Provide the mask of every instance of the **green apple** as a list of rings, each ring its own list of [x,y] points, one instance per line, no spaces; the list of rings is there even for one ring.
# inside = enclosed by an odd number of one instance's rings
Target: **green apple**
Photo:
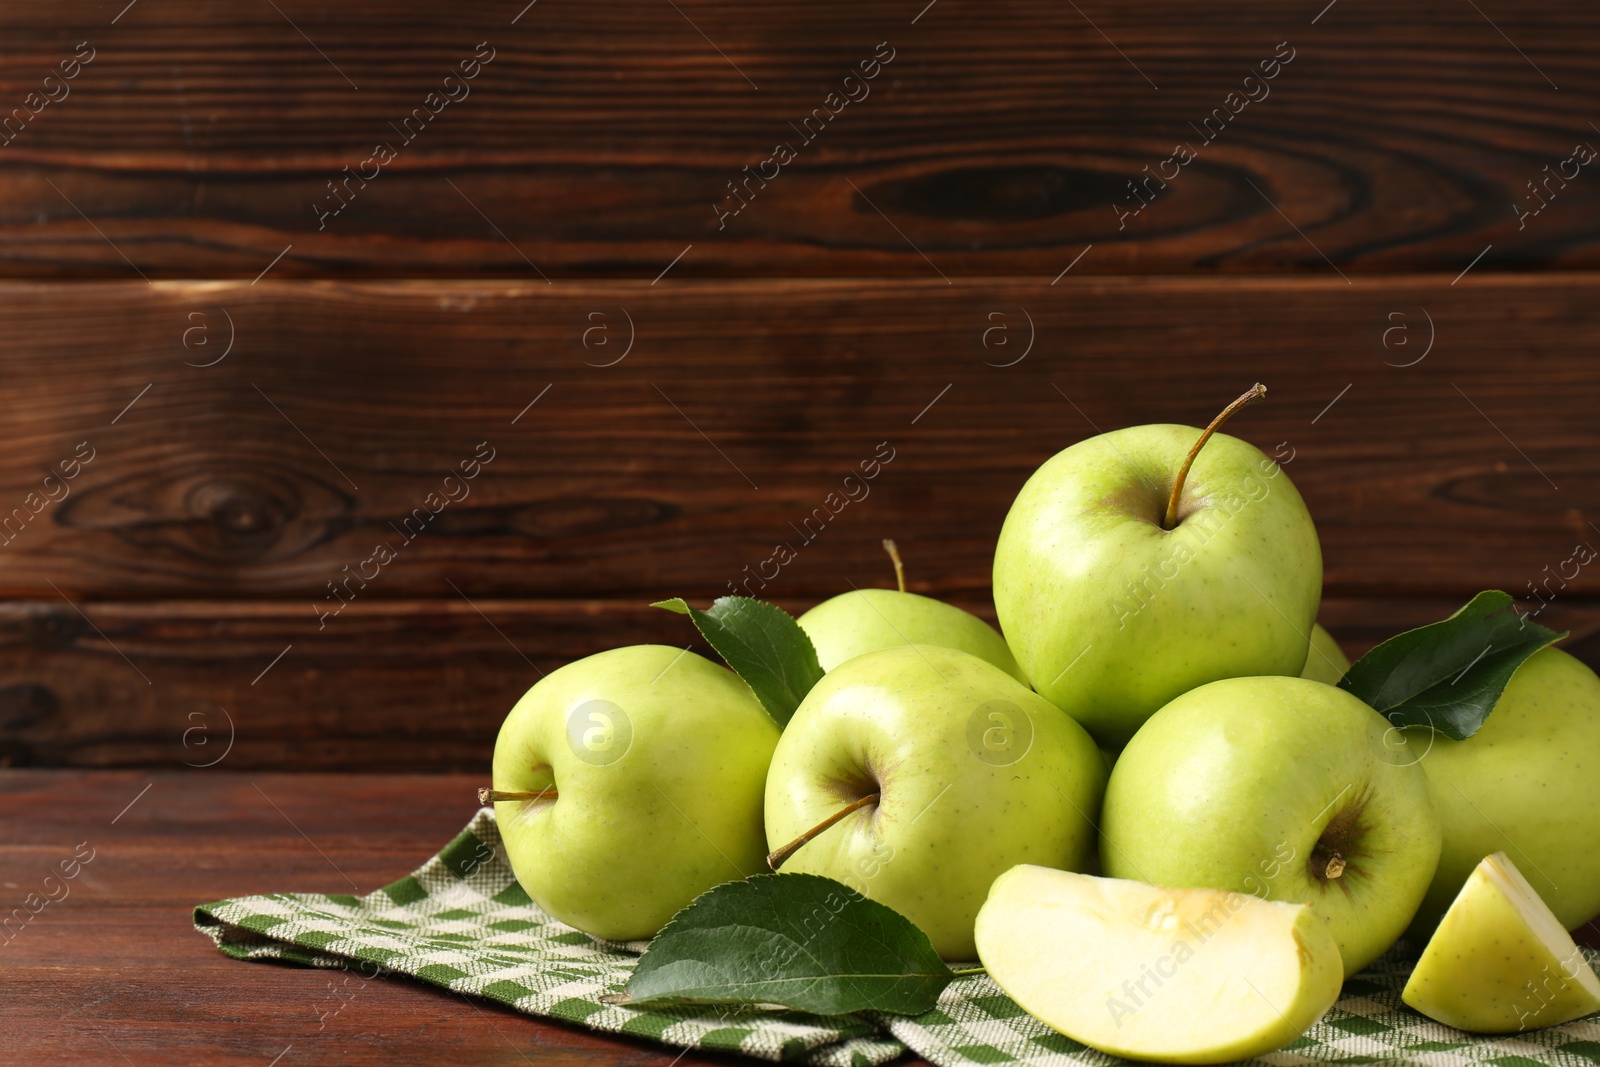
[[[871,588],[851,591],[829,599],[801,615],[797,621],[811,639],[825,672],[856,656],[884,648],[912,644],[926,644],[960,649],[992,664],[1020,681],[1027,681],[1003,638],[992,626],[969,612],[935,599],[903,591]]]
[[[1426,727],[1406,729],[1407,742],[1426,772],[1443,826],[1443,849],[1437,871],[1413,931],[1425,936],[1484,855],[1503,850],[1516,860],[1565,928],[1574,929],[1600,913],[1600,851],[1591,846],[1600,836],[1600,680],[1590,668],[1561,649],[1547,648],[1533,655],[1516,671],[1491,713],[1472,737],[1458,743]]]
[[[1401,995],[1405,1003],[1432,1019],[1462,1030],[1481,1033],[1509,1033],[1560,1024],[1600,1010],[1600,982],[1565,928],[1504,852],[1486,857],[1469,876],[1425,948]]]
[[[1281,676],[1221,680],[1188,692],[1156,712],[1124,750],[1110,776],[1104,805],[1101,854],[1105,874],[1169,886],[1211,887],[1311,905],[1338,944],[1348,974],[1355,973],[1391,946],[1410,923],[1434,873],[1442,836],[1425,777],[1403,745],[1391,745],[1387,720],[1351,694],[1320,682]]]
[[[1330,685],[1337,685],[1352,663],[1329,632],[1319,624],[1314,624],[1310,636],[1310,645],[1300,677],[1323,682]]]
[[[1051,458],[1028,479],[1005,519],[995,552],[993,582],[997,614],[1010,648],[1038,692],[1080,721],[1106,748],[1119,749],[1148,717],[1168,701],[1207,682],[1237,676],[1298,674],[1304,665],[1321,590],[1321,553],[1314,526],[1298,491],[1273,460],[1240,439],[1215,433],[1188,465],[1186,457],[1203,431],[1182,425],[1148,425],[1119,430],[1081,441]]]
[[[503,724],[493,754],[493,780],[495,791],[545,795],[538,799],[497,801],[495,808],[508,858],[521,886],[538,905],[558,920],[598,937],[630,941],[653,936],[674,913],[712,886],[764,870],[765,840],[761,811],[765,773],[780,731],[745,684],[729,670],[676,647],[642,645],[614,649],[567,664],[539,681],[519,700]]]
[[[794,851],[782,869],[832,877],[903,914],[928,934],[935,949],[946,959],[972,959],[974,919],[994,878],[1019,862],[1074,869],[1088,863],[1096,842],[1094,824],[1106,775],[1101,754],[1085,731],[1059,710],[994,665],[954,648],[909,644],[854,657],[827,675],[807,694],[782,734],[767,777],[765,810],[769,844],[779,852],[851,804],[862,805]]]
[[[908,644],[928,644],[960,649],[991,663],[1026,684],[1026,678],[1000,633],[977,616],[948,604],[906,591],[904,567],[894,540],[882,541],[895,569],[899,590],[859,589],[831,598],[803,614],[797,621],[810,638],[825,672],[856,656],[871,651]]]
[[[1221,890],[1170,888],[1022,865],[997,878],[976,921],[977,952],[992,979],[1022,1007],[1069,1037],[1112,1055],[1166,1063],[1222,1063],[1264,1054],[1291,1042],[1335,1004],[1345,971],[1331,932],[1308,905],[1266,901],[1246,894]]]

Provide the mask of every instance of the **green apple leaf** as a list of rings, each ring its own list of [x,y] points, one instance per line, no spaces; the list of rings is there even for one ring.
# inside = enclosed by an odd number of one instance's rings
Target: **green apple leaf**
[[[704,893],[675,915],[647,947],[623,993],[611,999],[612,1003],[774,1005],[825,1016],[868,1010],[916,1015],[934,1008],[940,993],[955,976],[934,950],[926,934],[900,914],[834,880],[809,874],[774,874],[722,884]]]
[[[730,596],[716,599],[708,611],[696,610],[680,597],[651,605],[689,616],[710,645],[753,690],[765,709],[781,728],[785,726],[803,698],[823,675],[814,646],[796,620],[775,605],[748,597]]]
[[[1395,726],[1429,726],[1455,740],[1465,740],[1476,732],[1493,709],[1517,668],[1531,655],[1567,635],[1527,621],[1512,610],[1513,598],[1503,591],[1491,590],[1478,593],[1468,604],[1447,619],[1402,633],[1373,648],[1348,670],[1338,685],[1375,708]]]

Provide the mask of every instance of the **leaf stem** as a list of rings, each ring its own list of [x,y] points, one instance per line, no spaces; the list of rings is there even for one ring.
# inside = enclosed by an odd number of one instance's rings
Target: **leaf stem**
[[[895,543],[892,539],[884,539],[881,544],[892,560],[896,575],[898,590],[903,593],[907,591],[903,564]]]
[[[967,976],[986,973],[986,967],[978,966],[979,967],[960,969],[953,969],[951,973],[957,977]]]
[[[1267,389],[1262,383],[1256,383],[1253,387],[1228,405],[1204,430],[1185,458],[1174,481],[1165,512],[1162,528],[1169,531],[1175,527],[1183,488],[1195,458],[1210,438],[1235,412],[1266,395]]]
[[[850,803],[792,841],[769,854],[767,860],[770,869],[776,871],[801,847],[855,811],[879,800],[880,794],[875,792],[866,795]]]

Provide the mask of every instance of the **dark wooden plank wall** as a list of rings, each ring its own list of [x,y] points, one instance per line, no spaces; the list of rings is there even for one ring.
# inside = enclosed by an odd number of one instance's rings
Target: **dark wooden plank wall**
[[[1249,4],[1219,9],[1164,3],[657,4],[260,6],[117,0],[0,11],[0,285],[0,761],[20,765],[204,765],[226,752],[226,767],[483,771],[499,718],[540,671],[616,643],[691,640],[681,620],[643,606],[663,594],[709,598],[757,567],[864,462],[894,458],[762,592],[796,610],[853,584],[888,584],[880,538],[900,541],[916,588],[987,612],[989,552],[1010,498],[1037,462],[1094,430],[1148,421],[1201,422],[1255,379],[1273,391],[1236,429],[1286,459],[1323,531],[1329,623],[1356,651],[1491,586],[1546,595],[1578,652],[1600,663],[1600,571],[1563,565],[1596,530],[1600,184],[1579,145],[1600,146],[1595,12],[1562,4]],[[860,93],[733,217],[726,187],[836,90]],[[328,190],[434,90],[476,55],[470,96],[448,104],[367,183]],[[1129,184],[1181,142],[1200,149],[1136,216]],[[400,527],[475,456],[478,475],[412,541]],[[336,616],[330,590],[382,542],[401,546]],[[1227,126],[1203,145],[1197,126],[1234,92]],[[878,58],[866,89],[842,79]]]
[[[0,149],[8,179],[0,216],[0,271],[17,275],[253,276],[288,246],[278,276],[447,274],[651,278],[691,243],[676,276],[932,275],[1055,275],[1088,246],[1079,271],[1329,271],[1323,253],[1344,271],[1459,270],[1490,244],[1481,268],[1594,267],[1600,260],[1600,183],[1575,162],[1534,201],[1526,183],[1542,183],[1581,142],[1600,147],[1600,70],[1592,60],[1600,10],[1556,0],[1393,4],[1364,0],[1199,5],[1173,2],[1052,4],[1030,0],[777,4],[493,0],[481,5],[155,2],[109,2],[8,5],[0,17],[0,108],[16,108],[86,41],[94,57]],[[720,225],[715,205],[738,206],[726,188],[783,142],[797,152],[766,186],[752,184],[749,207]],[[1172,178],[1150,207],[1121,225],[1112,204],[1139,205],[1127,183],[1146,169]],[[434,91],[456,94],[407,143],[395,128]],[[830,118],[807,142],[794,127],[821,107]],[[330,195],[347,166],[376,177]],[[462,61],[479,62],[470,84],[444,85]],[[394,143],[395,159],[363,168],[380,140]],[[1196,152],[1192,162],[1162,165],[1182,142]],[[846,85],[864,61],[877,77]]]

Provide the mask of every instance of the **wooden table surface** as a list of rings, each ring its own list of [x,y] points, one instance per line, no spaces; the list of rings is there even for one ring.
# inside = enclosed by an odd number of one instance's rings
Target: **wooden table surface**
[[[297,967],[230,960],[192,926],[193,906],[222,898],[268,892],[369,892],[414,869],[463,827],[477,808],[474,776],[369,775],[45,770],[0,771],[0,797],[9,816],[0,853],[0,883],[11,897],[38,890],[49,868],[87,843],[95,851],[64,898],[49,904],[0,948],[0,999],[7,1021],[0,1029],[0,1064],[86,1063],[248,1065],[538,1064],[542,1067],[601,1061],[621,1067],[667,1067],[678,1054],[636,1039],[604,1037],[403,978],[372,979],[340,997],[330,993],[330,974]],[[678,1065],[730,1063],[730,1057],[687,1052]],[[1582,939],[1600,946],[1600,929],[1590,925]]]
[[[86,842],[95,851],[64,897],[43,907],[8,943],[0,939],[0,1064],[380,1065],[439,1063],[554,1066],[601,1060],[622,1067],[672,1064],[678,1053],[635,1039],[604,1037],[399,977],[366,981],[342,1002],[329,991],[330,974],[301,968],[230,960],[192,926],[193,906],[222,898],[266,892],[368,892],[412,870],[460,830],[477,808],[475,776],[377,776],[17,770],[0,772],[0,798],[7,813],[0,872],[7,899],[35,891],[54,864]],[[730,1058],[689,1053],[678,1065],[728,1063]]]

